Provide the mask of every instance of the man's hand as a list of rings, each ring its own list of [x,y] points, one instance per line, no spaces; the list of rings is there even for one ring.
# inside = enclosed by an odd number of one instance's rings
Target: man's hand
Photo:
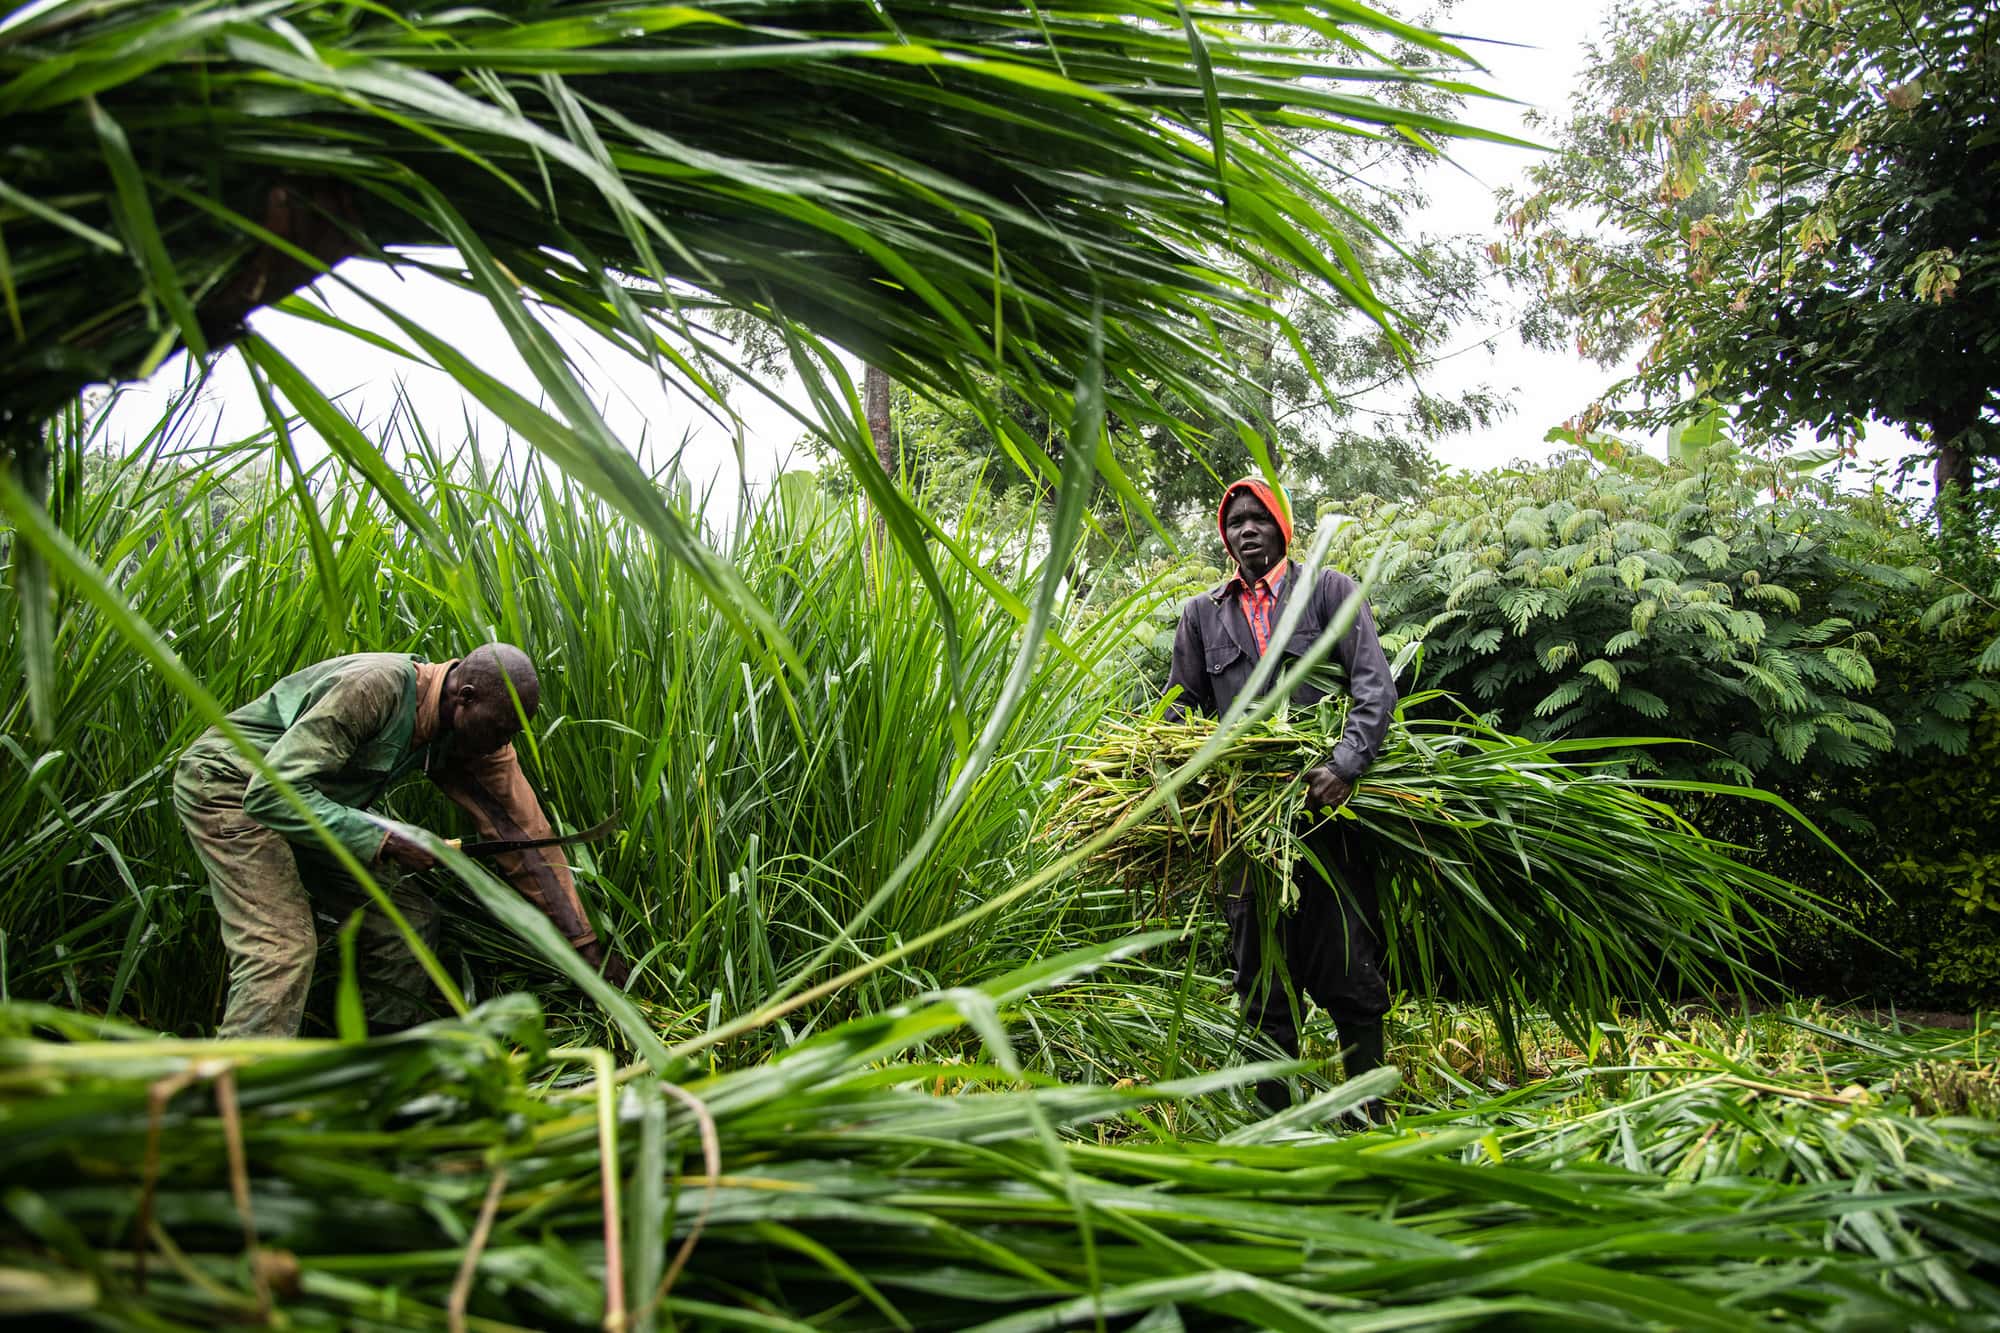
[[[1353,791],[1353,784],[1338,776],[1330,766],[1322,765],[1306,772],[1308,807],[1313,811],[1338,809],[1348,801]]]
[[[622,990],[629,980],[629,967],[623,958],[614,950],[606,950],[601,941],[594,940],[579,949],[579,954],[589,965],[598,970],[607,982]]]
[[[432,868],[436,863],[436,858],[429,848],[415,836],[420,830],[391,826],[388,831],[378,859],[394,862],[407,868],[420,871]]]

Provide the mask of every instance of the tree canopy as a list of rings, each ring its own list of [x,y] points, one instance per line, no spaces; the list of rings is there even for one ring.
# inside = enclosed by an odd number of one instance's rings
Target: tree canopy
[[[1744,428],[1779,436],[1805,427],[1827,438],[1853,438],[1870,418],[1907,428],[1929,444],[1940,484],[1970,489],[1983,475],[1976,460],[2000,453],[2000,49],[2000,15],[1991,6],[1923,0],[1724,0],[1627,0],[1614,8],[1567,120],[1554,127],[1558,152],[1530,170],[1530,189],[1504,203],[1512,235],[1495,253],[1541,296],[1528,328],[1534,339],[1614,363],[1639,350],[1639,367],[1602,405],[1610,421],[1653,426],[1724,405]]]

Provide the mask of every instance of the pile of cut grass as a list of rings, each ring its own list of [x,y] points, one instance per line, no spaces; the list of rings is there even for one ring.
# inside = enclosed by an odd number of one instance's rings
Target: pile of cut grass
[[[1435,1109],[1532,1087],[1594,1087],[1601,1095],[1622,1097],[1630,1088],[1623,1078],[1633,1070],[1702,1072],[1726,1065],[1756,1066],[1760,1077],[1807,1081],[1818,1089],[1836,1091],[1858,1084],[1879,1093],[1892,1089],[1909,1094],[1908,1108],[1919,1114],[1970,1114],[2000,1119],[2000,1015],[1957,1015],[1958,1027],[1909,1024],[1884,1013],[1812,999],[1794,999],[1747,1013],[1728,1012],[1705,1004],[1677,1005],[1662,1015],[1621,1011],[1591,1026],[1581,1041],[1538,1014],[1520,1028],[1518,1049],[1507,1049],[1490,1012],[1474,1005],[1428,1000],[1407,1002],[1390,1015],[1397,1041],[1390,1054],[1404,1069],[1403,1101]]]
[[[1478,1052],[1493,1025],[1475,1010],[1434,1010],[1399,1053],[1411,1078],[1403,1100],[1403,1128],[1429,1134],[1477,1125],[1489,1132],[1479,1151],[1507,1162],[1536,1161],[1557,1173],[1606,1167],[1648,1175],[1667,1188],[1770,1182],[1795,1198],[1839,1205],[1825,1217],[1825,1246],[1874,1256],[1883,1285],[1933,1308],[1915,1327],[1992,1326],[1991,1284],[2000,1273],[2000,1083],[2000,1021],[1982,1014],[1965,1029],[1907,1029],[1864,1022],[1817,1004],[1796,1003],[1748,1018],[1682,1009],[1665,1024],[1631,1018],[1601,1027],[1583,1049],[1546,1030],[1540,1034],[1533,1075],[1515,1083],[1495,1074]]]
[[[1710,1134],[1742,1167],[1687,1174],[1676,1140],[1619,1161],[1619,1141],[1669,1130],[1723,1082],[1694,1080],[1612,1117],[1563,1115],[1558,1097],[1507,1108],[1450,1107],[1392,1128],[1334,1138],[1312,1128],[1391,1079],[1388,1070],[1209,1143],[1066,1134],[1150,1106],[1212,1097],[1269,1066],[1145,1087],[1062,1086],[1022,1077],[1008,1042],[1005,1017],[1031,992],[1067,982],[1123,952],[1109,948],[847,1023],[750,1069],[614,1074],[603,1051],[548,1048],[532,1001],[512,996],[461,1020],[374,1042],[189,1043],[155,1040],[33,1006],[0,1011],[0,1166],[10,1183],[0,1227],[0,1289],[12,1313],[75,1316],[103,1328],[199,1329],[280,1311],[293,1328],[764,1328],[1058,1329],[1132,1317],[1308,1330],[1530,1321],[1541,1327],[1977,1327],[2000,1315],[1990,1237],[2000,1218],[2000,1157],[1981,1144],[1994,1128],[1849,1096],[1810,1123],[1778,1091]],[[928,1061],[925,1047],[967,1021],[987,1045],[983,1064]],[[1784,1169],[1785,1144],[1804,1127],[1821,1151],[1813,1174]]]

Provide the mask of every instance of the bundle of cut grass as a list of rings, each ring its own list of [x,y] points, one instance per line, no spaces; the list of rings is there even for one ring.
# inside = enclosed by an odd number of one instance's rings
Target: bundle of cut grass
[[[1951,1169],[1966,1198],[1849,1190],[1884,1154],[1857,1151],[1803,1184],[1778,1173],[1677,1182],[1642,1160],[1629,1167],[1498,1149],[1489,1123],[1442,1125],[1426,1135],[1297,1135],[1364,1092],[1361,1082],[1207,1144],[1066,1136],[1061,1129],[1211,1093],[1272,1065],[1135,1089],[1023,1084],[1000,1017],[1023,997],[1132,950],[1136,940],[838,1026],[741,1071],[614,1076],[603,1051],[548,1049],[531,1002],[512,996],[461,1020],[370,1043],[33,1039],[52,1024],[93,1039],[99,1024],[47,1009],[0,1008],[0,1312],[147,1330],[206,1329],[245,1322],[305,1329],[1023,1329],[1255,1326],[1289,1330],[1506,1326],[1712,1329],[1977,1326],[2000,1310],[1978,1229],[1996,1197],[1996,1159],[1966,1152]],[[969,1020],[986,1042],[990,1063],[925,1063],[915,1049]],[[1929,1217],[1890,1273],[1869,1236],[1928,1209]],[[1926,1133],[1911,1116],[1866,1111],[1887,1134]],[[596,1078],[564,1087],[556,1074],[596,1069]]]
[[[1771,951],[1774,911],[1827,915],[1809,891],[1734,858],[1734,848],[1709,839],[1661,796],[1671,791],[1774,802],[1793,814],[1810,836],[1821,836],[1777,797],[1753,789],[1637,777],[1603,755],[1649,743],[1641,740],[1538,741],[1504,735],[1471,716],[1421,717],[1442,698],[1433,691],[1404,699],[1382,752],[1338,814],[1351,847],[1375,866],[1388,928],[1387,957],[1394,981],[1432,994],[1441,988],[1494,1007],[1509,1034],[1516,1014],[1540,1008],[1568,1021],[1605,1014],[1619,998],[1654,1004],[1666,990],[1741,989],[1761,979],[1746,959]],[[1320,817],[1306,810],[1305,772],[1326,759],[1341,734],[1345,706],[1331,700],[1247,727],[1175,799],[1134,820],[1094,861],[1100,872],[1138,892],[1156,891],[1168,902],[1194,888],[1232,885],[1245,866],[1266,908],[1289,909],[1296,899],[1292,868],[1312,854],[1306,835]],[[1216,730],[1206,719],[1171,720],[1154,712],[1108,726],[1076,760],[1049,829],[1058,846],[1080,843],[1131,816],[1165,775],[1190,761]]]
[[[415,4],[56,3],[14,6],[0,27],[0,98],[10,165],[0,203],[6,238],[0,382],[10,422],[33,426],[93,382],[148,376],[178,344],[200,359],[239,339],[261,389],[286,399],[416,522],[400,486],[301,366],[243,322],[348,257],[381,258],[483,296],[550,400],[544,413],[458,351],[459,333],[352,289],[421,354],[599,494],[646,523],[716,596],[740,602],[742,592],[664,509],[536,311],[557,310],[620,345],[711,411],[729,411],[715,371],[741,356],[696,313],[722,306],[774,324],[801,357],[823,335],[904,383],[986,401],[985,374],[1065,420],[1078,367],[1102,355],[1112,400],[1176,431],[1170,399],[1230,410],[1239,392],[1224,340],[1272,336],[1287,320],[1260,286],[1204,258],[1224,252],[1260,271],[1307,279],[1394,330],[1346,238],[1366,214],[1304,168],[1282,135],[1391,136],[1425,146],[1472,129],[1372,93],[1414,81],[1457,93],[1473,58],[1445,38],[1353,1],[1180,9],[1168,4],[999,6],[742,0],[700,5],[506,3],[439,10]],[[808,364],[830,442],[864,462],[839,385]],[[292,312],[379,344],[348,316],[292,300]],[[33,432],[10,424],[0,446],[32,455]],[[908,547],[921,529],[898,507],[889,532]],[[1425,52],[1423,68],[1375,52],[1400,43]],[[886,478],[864,481],[879,503],[896,503]],[[1143,506],[1117,468],[1106,475]]]
[[[1477,1124],[1491,1135],[1479,1150],[1565,1172],[1586,1164],[1610,1164],[1672,1183],[1769,1180],[1866,1205],[1828,1224],[1831,1244],[1877,1255],[1884,1283],[1940,1307],[1930,1326],[1951,1327],[1947,1307],[1973,1327],[1992,1320],[1989,1291],[1962,1286],[1959,1266],[1935,1261],[1937,1250],[1957,1251],[1963,1238],[2000,1235],[2000,1020],[1984,1015],[1960,1030],[1886,1028],[1796,1002],[1754,1017],[1679,1012],[1665,1028],[1638,1021],[1604,1029],[1602,1043],[1552,1059],[1547,1074],[1496,1096],[1457,1077],[1441,1058],[1465,1048],[1426,1043],[1400,1053],[1407,1073],[1429,1063],[1453,1090],[1433,1112],[1412,1117],[1406,1100],[1403,1125],[1424,1131]],[[2000,1275],[2000,1253],[1982,1241],[1973,1247],[1971,1272],[1989,1280]]]

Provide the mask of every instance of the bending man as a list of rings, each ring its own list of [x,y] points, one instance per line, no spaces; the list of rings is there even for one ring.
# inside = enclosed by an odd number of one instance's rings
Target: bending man
[[[1186,603],[1177,630],[1168,687],[1180,687],[1180,705],[1219,718],[1237,701],[1260,657],[1272,650],[1293,658],[1307,652],[1358,589],[1348,575],[1328,568],[1303,590],[1297,566],[1287,559],[1292,524],[1282,501],[1260,480],[1246,478],[1227,487],[1219,513],[1220,534],[1237,571],[1231,579]],[[1335,888],[1302,856],[1296,868],[1298,907],[1268,924],[1293,987],[1319,1004],[1335,1021],[1350,1079],[1382,1062],[1382,1017],[1390,1003],[1381,968],[1381,929],[1372,867],[1350,854],[1337,820],[1319,820],[1307,834],[1309,847],[1345,887]],[[1351,703],[1343,736],[1325,762],[1306,774],[1310,808],[1339,808],[1378,753],[1397,700],[1393,678],[1365,602],[1349,632],[1331,652],[1345,673]],[[1236,980],[1246,1019],[1286,1054],[1297,1056],[1301,1048],[1294,997],[1262,957],[1264,929],[1247,871],[1224,897]],[[1288,604],[1297,595],[1309,598],[1294,633],[1283,643],[1273,642],[1273,631]],[[1273,1080],[1258,1084],[1259,1098],[1276,1110],[1289,1100],[1284,1083]],[[1327,691],[1303,684],[1292,697],[1299,705],[1317,702]]]
[[[534,664],[518,648],[496,642],[454,661],[434,665],[401,654],[367,653],[329,659],[284,678],[229,718],[346,849],[363,864],[428,944],[436,938],[436,908],[427,895],[401,882],[398,867],[425,870],[435,859],[409,828],[365,813],[395,781],[418,767],[469,814],[485,838],[520,839],[550,836],[550,828],[510,743],[540,703]],[[297,807],[250,768],[220,731],[210,728],[182,755],[174,779],[174,804],[209,875],[230,962],[230,989],[219,1037],[293,1036],[300,1028],[316,953],[315,909],[339,920],[364,904],[363,965],[378,1022],[390,1028],[422,1020],[428,979],[393,925],[331,855]],[[502,873],[557,926],[584,958],[621,985],[626,971],[614,954],[608,960],[583,910],[566,859],[553,848],[512,853],[498,862]]]

